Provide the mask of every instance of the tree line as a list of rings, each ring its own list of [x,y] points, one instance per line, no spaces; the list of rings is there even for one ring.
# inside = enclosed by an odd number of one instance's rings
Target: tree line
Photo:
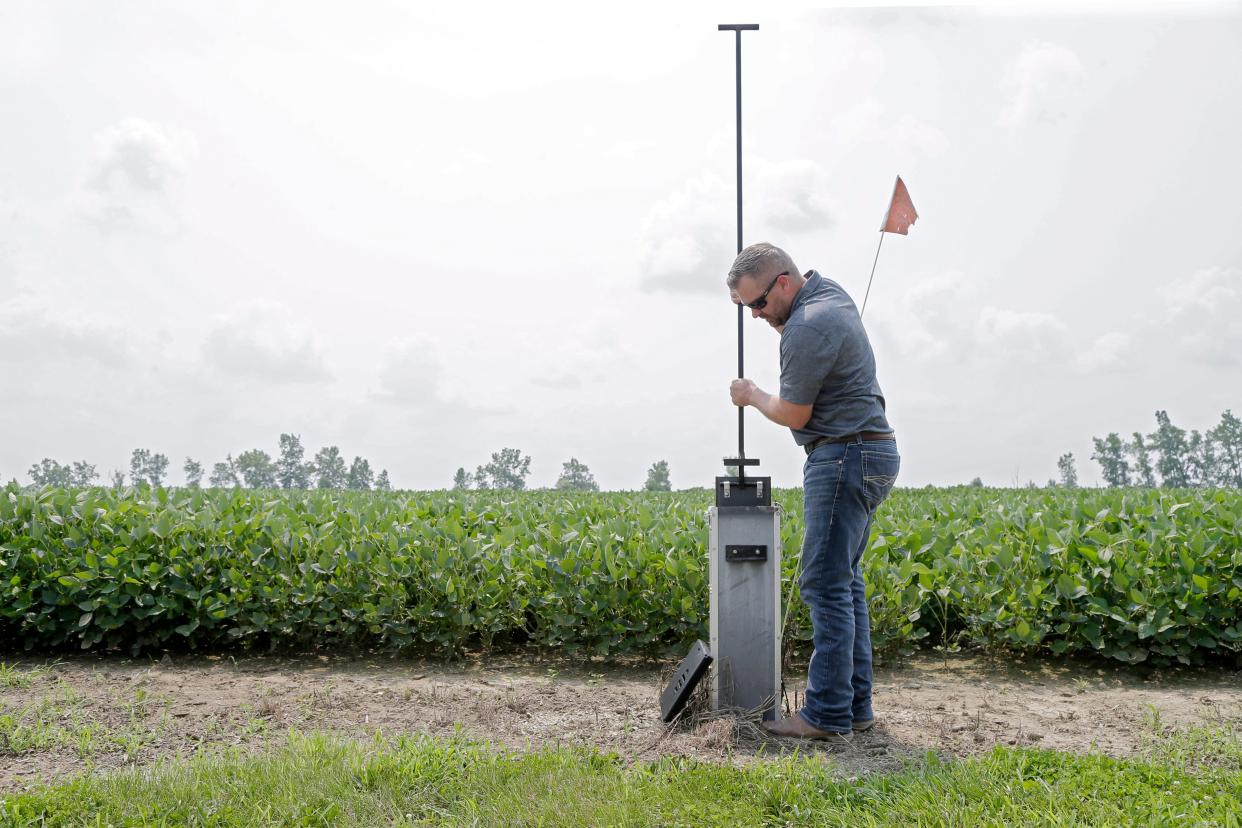
[[[1242,422],[1227,409],[1216,426],[1203,432],[1192,430],[1188,432],[1172,423],[1166,410],[1155,411],[1156,429],[1146,434],[1135,431],[1127,441],[1114,431],[1103,438],[1092,437],[1094,451],[1091,458],[1099,464],[1105,485],[1114,487],[1135,486],[1177,488],[1242,488]],[[1058,463],[1064,485],[1069,476],[1071,485],[1076,485],[1072,454],[1066,454]]]
[[[279,453],[276,459],[261,449],[251,449],[214,464],[208,478],[209,486],[217,488],[284,489],[343,489],[388,491],[392,489],[387,469],[382,469],[376,476],[368,460],[356,455],[348,465],[338,446],[324,446],[308,462],[299,434],[280,434]],[[79,460],[65,465],[45,457],[41,462],[31,466],[28,473],[35,485],[78,487],[96,485],[100,478],[94,465]],[[143,448],[135,448],[131,455],[128,484],[164,487],[170,461],[166,455]],[[187,456],[183,468],[187,488],[200,488],[205,472],[203,464]],[[126,485],[126,474],[114,470],[108,482],[117,488]]]
[[[452,489],[457,490],[525,490],[531,458],[515,448],[504,448],[493,453],[489,462],[478,466],[473,474],[466,471],[465,467],[459,467],[454,476]],[[553,488],[568,491],[599,491],[599,487],[587,465],[572,457],[564,464]],[[654,463],[648,471],[644,491],[671,491],[668,461],[661,460]]]
[[[1177,488],[1242,488],[1242,421],[1227,409],[1214,429],[1188,431],[1173,424],[1166,410],[1155,411],[1156,429],[1149,433],[1133,432],[1128,440],[1113,432],[1102,438],[1093,436],[1093,460],[1099,464],[1105,485],[1115,487],[1135,486]],[[260,449],[252,449],[213,464],[208,483],[214,488],[392,490],[387,469],[375,474],[368,460],[358,455],[348,464],[337,446],[324,446],[307,462],[299,434],[280,434],[277,458]],[[516,448],[502,448],[471,474],[460,466],[453,477],[453,490],[525,490],[532,459]],[[65,464],[46,458],[30,467],[28,474],[36,485],[80,487],[95,485],[100,481],[95,465],[80,460]],[[164,486],[170,462],[166,455],[138,447],[131,453],[129,485]],[[588,466],[572,457],[565,462],[554,488],[572,491],[599,491],[598,485]],[[644,491],[671,491],[668,462],[660,459],[649,468]],[[1048,486],[1077,487],[1078,479],[1073,453],[1066,453],[1057,459],[1059,480],[1049,480]],[[205,472],[203,464],[187,456],[183,465],[187,487],[200,488]],[[113,471],[109,483],[118,487],[126,485],[125,473]],[[983,486],[978,477],[970,485]]]
[[[337,446],[322,447],[308,462],[299,435],[281,433],[277,458],[260,449],[252,449],[213,464],[207,483],[214,488],[278,489],[339,489],[391,491],[392,487],[386,468],[375,475],[368,460],[356,455],[348,465]],[[492,454],[489,462],[478,466],[473,474],[459,467],[453,481],[454,490],[525,490],[532,458],[513,448],[504,448]],[[33,484],[63,487],[81,487],[97,485],[100,477],[94,465],[79,460],[65,465],[45,457],[41,462],[31,466],[28,472]],[[166,455],[142,447],[132,451],[128,480],[123,472],[113,471],[108,483],[116,487],[146,485],[157,488],[165,486],[170,462]],[[564,465],[554,488],[571,491],[598,491],[599,487],[587,465],[571,457]],[[668,462],[660,459],[649,468],[644,489],[648,491],[671,491]],[[203,464],[187,456],[183,466],[187,488],[201,488],[205,472]]]

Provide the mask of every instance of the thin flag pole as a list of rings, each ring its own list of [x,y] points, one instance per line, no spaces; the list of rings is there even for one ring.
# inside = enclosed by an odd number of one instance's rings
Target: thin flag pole
[[[877,251],[873,265],[862,307],[860,314],[860,318],[864,314],[872,283],[879,254],[884,238],[885,233],[882,229],[880,232],[880,241],[877,247]]]

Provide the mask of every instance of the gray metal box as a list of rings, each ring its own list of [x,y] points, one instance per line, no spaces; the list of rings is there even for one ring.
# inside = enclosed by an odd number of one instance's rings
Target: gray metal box
[[[713,507],[709,510],[710,542],[710,645],[714,663],[712,668],[711,697],[713,709],[738,708],[748,710],[764,708],[764,720],[781,719],[779,699],[781,684],[781,581],[780,505]]]

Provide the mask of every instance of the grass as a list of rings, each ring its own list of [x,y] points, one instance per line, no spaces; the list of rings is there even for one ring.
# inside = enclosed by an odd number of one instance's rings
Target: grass
[[[1154,762],[1192,769],[1211,768],[1242,774],[1242,736],[1232,724],[1219,720],[1214,723],[1185,730],[1179,730],[1165,726],[1158,709],[1149,705],[1145,715],[1145,723],[1151,732],[1143,746],[1143,755]]]
[[[56,665],[55,663],[44,664],[32,668],[26,669],[0,661],[0,689],[27,689],[35,682],[49,674]]]
[[[0,828],[35,826],[137,825],[242,826],[286,825],[603,826],[689,825],[962,826],[1040,825],[1055,826],[1242,826],[1242,771],[1229,763],[1202,762],[1203,754],[1226,744],[1215,737],[1188,736],[1194,755],[1176,749],[1158,759],[1121,760],[1037,750],[1000,748],[974,759],[944,763],[931,755],[899,773],[845,780],[816,758],[799,757],[757,762],[742,768],[679,759],[637,764],[587,750],[555,749],[520,754],[459,738],[411,737],[365,744],[294,733],[283,746],[257,756],[233,749],[110,775],[85,776],[65,784],[0,799]]]
[[[81,759],[88,760],[97,754],[119,748],[130,761],[136,759],[142,750],[159,739],[169,726],[168,699],[152,700],[144,688],[135,688],[130,696],[116,696],[126,704],[126,722],[113,728],[104,723],[91,720],[86,697],[70,684],[58,679],[49,691],[23,707],[11,707],[0,702],[0,756],[68,748],[75,749]]]

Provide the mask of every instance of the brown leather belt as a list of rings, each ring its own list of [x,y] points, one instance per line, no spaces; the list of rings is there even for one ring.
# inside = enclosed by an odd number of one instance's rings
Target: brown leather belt
[[[810,455],[816,448],[826,444],[833,444],[879,440],[895,440],[895,432],[861,432],[838,437],[820,437],[805,445],[806,454]]]

